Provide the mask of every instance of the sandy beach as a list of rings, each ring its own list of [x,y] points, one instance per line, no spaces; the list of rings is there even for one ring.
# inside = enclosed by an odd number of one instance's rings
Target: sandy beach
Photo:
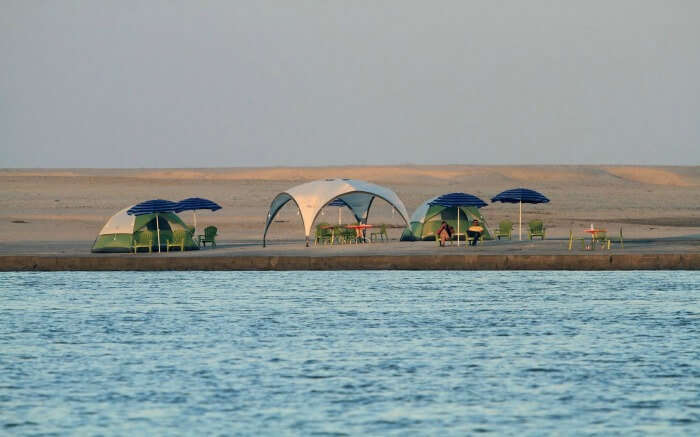
[[[260,242],[268,206],[277,193],[300,183],[327,177],[345,177],[365,180],[389,187],[399,195],[410,214],[421,202],[435,195],[459,191],[474,194],[487,201],[502,190],[521,186],[539,190],[552,200],[549,204],[524,206],[524,220],[541,219],[546,225],[548,239],[568,238],[569,229],[583,237],[583,229],[593,224],[615,234],[622,227],[626,239],[682,238],[700,234],[700,167],[576,166],[413,166],[379,167],[242,168],[131,170],[94,169],[28,170],[24,169],[0,170],[0,202],[3,206],[0,216],[0,253],[41,252],[50,246],[72,248],[71,252],[87,251],[106,220],[118,210],[147,199],[160,198],[175,200],[195,196],[210,198],[223,206],[219,212],[198,212],[198,226],[212,224],[218,227],[222,245]],[[286,205],[270,228],[269,237],[271,247],[279,249],[302,246],[304,237],[300,219],[292,205]],[[402,221],[385,202],[378,201],[371,212],[369,223],[390,223],[398,226],[389,230],[391,239],[399,239]],[[505,218],[517,222],[518,205],[496,203],[481,209],[491,228]],[[330,208],[320,220],[334,222],[338,219],[337,208]],[[191,213],[181,214],[187,223],[192,221]],[[351,219],[346,210],[342,218],[347,224]]]

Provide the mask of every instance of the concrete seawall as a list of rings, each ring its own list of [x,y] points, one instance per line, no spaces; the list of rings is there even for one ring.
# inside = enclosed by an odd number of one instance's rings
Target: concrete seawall
[[[537,255],[496,255],[476,254],[454,255],[401,255],[397,256],[379,255],[335,256],[187,256],[167,257],[145,256],[60,256],[10,255],[0,256],[0,271],[133,271],[240,270],[453,270],[700,270],[700,253],[674,254],[635,254]]]

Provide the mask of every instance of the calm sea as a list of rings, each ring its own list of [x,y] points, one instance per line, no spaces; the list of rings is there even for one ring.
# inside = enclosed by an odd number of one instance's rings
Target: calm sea
[[[229,435],[460,435],[490,432],[496,434],[601,434],[700,435],[700,274],[693,272],[348,272],[236,272],[0,273],[0,434],[160,435],[167,434]]]

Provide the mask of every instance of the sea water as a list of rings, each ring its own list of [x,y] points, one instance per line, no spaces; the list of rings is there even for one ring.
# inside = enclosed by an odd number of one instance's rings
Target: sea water
[[[700,274],[693,272],[531,272],[345,271],[337,272],[128,272],[0,273],[0,434],[85,435],[232,435],[461,435],[488,432],[496,434],[601,434],[700,435]]]

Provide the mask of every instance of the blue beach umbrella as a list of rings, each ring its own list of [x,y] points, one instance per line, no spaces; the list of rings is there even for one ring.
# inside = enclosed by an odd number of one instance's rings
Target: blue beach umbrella
[[[222,208],[220,205],[208,199],[195,197],[189,198],[177,202],[177,207],[175,211],[178,213],[184,211],[193,211],[194,228],[196,229],[197,224],[196,221],[196,210],[207,210],[216,211]]]
[[[130,208],[127,212],[128,215],[135,215],[156,214],[156,221],[158,241],[158,251],[161,252],[160,245],[161,246],[158,213],[176,212],[177,203],[171,201],[160,199],[156,199],[139,203]]]
[[[479,208],[487,206],[487,203],[481,199],[473,195],[466,193],[456,192],[458,193],[453,193],[445,194],[434,199],[427,204],[430,206],[440,206],[448,208],[456,208],[473,206],[474,207]],[[458,209],[457,214],[457,234],[460,234],[460,213]],[[458,237],[457,242],[458,247],[460,242]]]
[[[157,213],[166,212],[176,212],[177,204],[176,202],[160,199],[153,200],[149,200],[135,205],[126,211],[128,215],[140,215]]]
[[[507,190],[500,193],[491,199],[492,202],[515,203],[519,203],[520,207],[519,212],[519,240],[522,240],[522,203],[529,203],[533,204],[548,203],[550,200],[539,192],[533,190],[522,188],[516,188],[514,189]]]

